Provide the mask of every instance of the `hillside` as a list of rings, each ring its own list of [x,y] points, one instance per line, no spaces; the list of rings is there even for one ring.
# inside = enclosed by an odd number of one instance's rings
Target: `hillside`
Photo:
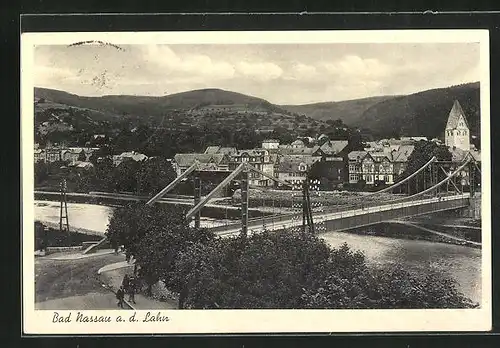
[[[323,121],[341,119],[344,123],[349,124],[357,123],[363,112],[372,106],[380,102],[394,98],[397,96],[380,96],[378,97],[373,97],[351,100],[336,102],[328,102],[299,105],[281,105],[282,108],[294,113],[303,114],[314,119]]]
[[[479,122],[480,118],[480,101],[479,82],[445,88],[435,89],[389,99],[376,103],[365,110],[356,122],[351,123],[352,126],[369,129],[373,134],[381,136],[405,135],[412,136],[443,137],[446,123],[454,101],[458,99],[467,117],[472,135],[480,136]]]
[[[181,129],[191,126],[214,127],[224,126],[235,128],[271,129],[278,127],[289,131],[294,130],[305,132],[311,129],[320,132],[326,121],[340,119],[348,126],[362,128],[376,137],[413,136],[442,137],[448,114],[455,100],[459,101],[467,115],[472,135],[479,136],[479,82],[450,87],[430,90],[404,96],[384,96],[337,102],[330,102],[301,105],[275,105],[263,99],[219,89],[206,89],[184,92],[160,97],[132,96],[127,95],[95,97],[83,97],[60,91],[41,88],[35,88],[35,98],[44,98],[44,103],[35,106],[35,121],[45,119],[51,114],[77,115],[81,124],[92,126],[92,120],[97,121],[118,122],[125,121],[131,124],[143,123],[155,127],[159,126]],[[76,129],[81,128],[73,123]]]
[[[35,88],[35,97],[49,100],[55,103],[95,110],[114,115],[128,115],[138,117],[151,117],[158,118],[163,116],[166,112],[174,110],[202,110],[210,106],[210,112],[214,109],[225,109],[226,111],[239,110],[243,108],[260,112],[273,112],[285,114],[289,114],[289,112],[262,99],[234,92],[227,91],[219,89],[207,89],[197,90],[179,93],[158,97],[123,95],[113,95],[98,97],[84,97],[60,91],[42,88]]]

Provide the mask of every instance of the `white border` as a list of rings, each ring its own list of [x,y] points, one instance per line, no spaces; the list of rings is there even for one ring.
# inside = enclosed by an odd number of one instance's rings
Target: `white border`
[[[361,30],[357,31],[217,32],[171,32],[107,33],[24,33],[21,37],[21,110],[22,185],[23,267],[23,317],[24,333],[35,334],[91,334],[142,333],[214,333],[307,332],[390,332],[413,331],[486,331],[491,329],[491,238],[490,173],[489,34],[487,30],[398,30],[376,31]],[[201,44],[304,43],[454,43],[479,42],[481,67],[480,95],[481,99],[482,179],[482,213],[482,301],[480,309],[451,310],[201,310],[161,311],[171,318],[167,323],[76,323],[52,324],[53,311],[34,310],[34,244],[33,232],[34,201],[33,190],[34,185],[33,168],[33,120],[34,106],[33,59],[35,45],[64,45],[86,40],[93,40],[121,44],[145,44],[149,43],[182,44]],[[86,315],[109,315],[113,317],[124,312],[112,311],[84,311]],[[73,312],[73,318],[77,311],[57,311],[63,315]],[[145,311],[137,311],[137,317],[142,317]]]

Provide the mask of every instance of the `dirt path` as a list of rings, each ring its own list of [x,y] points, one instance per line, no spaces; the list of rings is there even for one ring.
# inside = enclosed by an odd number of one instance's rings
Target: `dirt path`
[[[93,309],[116,308],[116,301],[113,293],[102,286],[102,282],[97,272],[101,267],[114,262],[123,261],[124,255],[107,254],[78,260],[52,260],[41,258],[35,259],[35,304],[37,308],[52,309]]]

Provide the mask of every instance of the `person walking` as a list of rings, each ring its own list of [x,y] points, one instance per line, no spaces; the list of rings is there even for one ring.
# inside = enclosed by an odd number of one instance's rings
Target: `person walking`
[[[118,300],[117,306],[121,308],[123,308],[125,292],[122,284],[118,290],[116,294],[116,297]]]
[[[130,279],[128,274],[125,274],[125,275],[122,281],[122,285],[126,293],[127,292],[128,292],[129,285],[130,283]]]
[[[129,302],[136,303],[135,300],[136,282],[135,276],[134,278],[133,276],[129,278],[129,285],[127,291],[129,297],[128,300]]]

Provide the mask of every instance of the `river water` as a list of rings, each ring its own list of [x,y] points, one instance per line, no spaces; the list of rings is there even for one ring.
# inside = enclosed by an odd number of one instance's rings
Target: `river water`
[[[333,247],[337,247],[346,242],[352,249],[362,251],[370,262],[377,264],[398,264],[417,271],[424,271],[428,269],[434,269],[448,274],[456,280],[461,291],[468,297],[474,301],[480,302],[481,296],[481,250],[463,246],[418,240],[411,240],[351,234],[344,232],[329,232],[322,235],[326,242]],[[106,229],[113,211],[112,207],[88,204],[68,203],[68,212],[70,227],[90,230],[103,233]],[[35,201],[35,220],[55,223],[59,223],[59,215],[60,203],[52,201]],[[213,225],[212,221],[202,219],[201,225]]]

